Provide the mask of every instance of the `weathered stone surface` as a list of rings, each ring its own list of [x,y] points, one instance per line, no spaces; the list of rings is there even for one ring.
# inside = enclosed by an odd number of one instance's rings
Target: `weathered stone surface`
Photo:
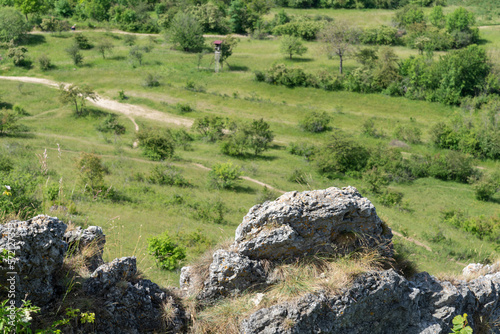
[[[67,226],[57,218],[40,215],[26,221],[12,221],[0,226],[0,249],[7,249],[15,252],[14,264],[13,268],[6,267],[2,268],[2,278],[8,272],[16,272],[16,300],[19,306],[21,299],[29,299],[36,305],[43,306],[53,299],[57,293],[58,285],[56,278],[57,273],[61,270],[67,245],[62,239]]]
[[[334,187],[322,190],[286,193],[274,201],[254,206],[244,218],[242,223],[237,227],[234,246],[241,255],[247,256],[251,259],[261,259],[280,260],[293,257],[301,257],[307,254],[320,252],[325,253],[347,253],[361,246],[370,247],[379,247],[387,255],[392,255],[391,230],[385,226],[377,215],[374,207],[369,200],[361,196],[355,188],[351,187],[340,189]]]
[[[106,244],[106,237],[101,227],[97,226],[90,226],[86,229],[82,229],[80,226],[73,230],[65,232],[63,239],[69,244],[69,255],[72,256],[80,252],[86,248],[91,250],[90,258],[86,261],[88,261],[87,269],[92,272],[97,269],[100,265],[105,264],[102,258],[105,242]]]
[[[455,286],[448,282],[441,282],[426,273],[420,273],[411,282],[391,270],[367,273],[356,280],[351,288],[336,296],[327,296],[323,293],[309,294],[294,302],[282,303],[256,312],[241,323],[241,333],[249,334],[292,333],[339,333],[348,334],[369,333],[373,334],[384,333],[426,334],[449,333],[452,320],[458,314],[468,313],[471,327],[479,326],[478,319],[494,321],[500,318],[500,274],[483,276],[468,283],[460,282]],[[500,328],[493,328],[491,333],[500,333]]]
[[[96,314],[96,328],[98,333],[109,334],[118,334],[125,333],[129,334],[148,333],[180,333],[185,329],[187,321],[185,313],[181,305],[175,300],[174,296],[162,290],[154,283],[148,280],[139,280],[135,278],[137,271],[135,257],[124,257],[103,265],[98,268],[84,284],[84,290],[88,295],[99,298],[102,302],[103,311]]]
[[[218,250],[213,255],[213,262],[210,266],[209,271],[209,278],[205,281],[203,290],[199,296],[200,299],[213,299],[239,293],[249,288],[256,287],[266,282],[266,278],[264,270],[261,264],[257,261],[251,260],[234,252],[223,250]]]
[[[86,293],[93,295],[98,294],[114,286],[120,281],[124,281],[126,282],[132,280],[137,273],[136,261],[136,257],[125,257],[115,259],[111,262],[100,266],[93,272],[88,280],[84,283],[83,287]]]

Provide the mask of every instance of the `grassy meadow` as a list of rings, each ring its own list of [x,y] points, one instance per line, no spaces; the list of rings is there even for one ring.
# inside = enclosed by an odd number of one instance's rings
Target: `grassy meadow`
[[[139,267],[146,277],[162,285],[177,285],[179,271],[160,271],[146,249],[148,238],[166,231],[170,234],[199,232],[210,241],[198,249],[188,250],[188,262],[210,245],[232,238],[235,230],[250,207],[266,199],[278,196],[280,192],[268,193],[258,184],[243,179],[234,190],[215,190],[208,187],[208,171],[195,164],[200,164],[209,168],[218,162],[231,162],[241,167],[244,175],[285,191],[354,186],[374,203],[379,214],[393,230],[403,235],[394,237],[397,250],[416,262],[419,268],[434,274],[458,274],[465,263],[497,260],[500,251],[494,243],[481,240],[442,222],[442,212],[459,209],[474,217],[500,215],[500,193],[487,203],[476,200],[471,185],[426,178],[407,184],[391,184],[390,188],[403,193],[406,209],[383,206],[375,194],[370,193],[362,179],[347,177],[330,179],[318,174],[314,164],[287,151],[287,145],[296,142],[321,143],[329,137],[329,132],[314,134],[301,131],[297,124],[308,111],[326,111],[332,118],[331,125],[353,136],[367,146],[390,145],[397,125],[416,125],[422,132],[423,143],[406,145],[406,153],[439,152],[429,144],[429,130],[434,124],[462,111],[457,107],[374,94],[331,92],[310,88],[289,88],[255,82],[253,71],[266,69],[275,63],[299,66],[312,73],[322,70],[338,71],[338,59],[327,60],[318,41],[305,43],[310,50],[303,56],[290,61],[280,53],[278,39],[258,40],[242,37],[223,71],[217,74],[212,71],[212,54],[205,55],[198,67],[198,55],[176,51],[162,36],[137,36],[137,46],[152,45],[152,51],[144,54],[141,66],[128,61],[130,46],[124,45],[124,34],[101,31],[84,31],[91,44],[107,38],[115,45],[114,52],[104,59],[96,50],[83,50],[83,66],[75,66],[65,51],[73,42],[72,34],[31,34],[27,46],[33,65],[30,69],[15,67],[7,57],[0,61],[0,76],[30,76],[79,85],[88,84],[101,96],[117,100],[121,90],[127,98],[124,102],[192,120],[208,115],[226,116],[233,119],[249,120],[264,118],[276,136],[272,148],[258,157],[233,158],[220,153],[219,145],[195,140],[189,149],[177,148],[173,159],[167,162],[179,167],[192,186],[184,188],[151,184],[142,180],[158,162],[149,161],[134,144],[134,124],[124,115],[88,105],[90,112],[82,117],[76,117],[70,105],[60,104],[58,90],[37,84],[0,80],[0,106],[10,109],[17,103],[29,113],[19,121],[29,128],[29,132],[14,136],[0,137],[0,153],[29,168],[40,168],[37,156],[47,150],[49,171],[37,192],[43,200],[47,186],[61,184],[65,197],[73,202],[76,208],[73,213],[49,212],[50,202],[44,199],[44,212],[83,227],[94,225],[102,226],[108,239],[104,259],[133,255],[137,256]],[[75,162],[81,151],[99,154],[109,171],[104,182],[118,191],[120,200],[114,201],[90,198],[84,195]],[[354,18],[364,25],[388,24],[394,12],[381,10],[300,10],[301,14]],[[127,130],[122,136],[104,134],[95,129],[109,113],[114,113]],[[212,207],[223,202],[224,219],[222,223],[214,223],[201,218],[193,208]],[[493,52],[499,52],[500,30],[493,26],[481,29],[484,46]],[[375,139],[362,135],[362,123],[374,116],[376,127],[384,133],[383,138]],[[155,126],[175,128],[180,126],[135,117],[140,128]],[[41,71],[36,61],[41,55],[49,56],[54,66],[48,71]],[[148,73],[156,75],[161,83],[159,87],[147,88],[143,84]],[[487,171],[499,170],[500,164],[493,161],[477,161],[477,166]],[[416,50],[395,46],[395,53],[402,59],[417,54]],[[177,103],[189,103],[196,110],[179,115],[175,107]],[[301,184],[290,181],[290,175],[298,169],[308,181]],[[344,67],[348,71],[358,65],[353,59],[347,59]],[[186,90],[187,81],[193,81],[200,91]],[[412,240],[426,244],[428,248],[417,245]],[[285,9],[290,13],[298,14],[299,10]]]

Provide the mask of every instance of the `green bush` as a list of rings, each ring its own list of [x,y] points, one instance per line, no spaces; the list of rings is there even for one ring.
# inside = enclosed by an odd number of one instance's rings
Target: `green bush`
[[[124,125],[119,123],[117,119],[117,116],[113,114],[109,114],[103,121],[102,123],[96,126],[96,130],[101,131],[99,132],[109,133],[111,132],[116,135],[121,135],[125,133],[126,129]]]
[[[180,246],[169,236],[168,232],[164,232],[164,233],[158,236],[149,238],[147,240],[148,244],[147,249],[149,254],[155,258],[157,266],[165,270],[173,270],[179,267],[184,259],[186,258],[186,251],[184,247]]]
[[[52,65],[53,66],[50,59],[47,55],[42,55],[38,58],[38,62],[41,70],[44,71],[51,69]]]
[[[382,205],[390,207],[395,206],[399,206],[402,204],[403,194],[399,192],[389,189],[385,189],[379,197],[380,202],[381,201]]]
[[[269,129],[269,124],[262,119],[258,120],[254,120],[249,123],[245,122],[235,123],[233,125],[233,131],[227,135],[225,140],[221,143],[221,153],[232,156],[244,155],[250,151],[254,154],[257,155],[266,150],[274,138],[273,132]]]
[[[186,103],[178,103],[175,105],[175,109],[177,113],[182,114],[195,111],[195,110],[190,104]]]
[[[365,168],[370,155],[368,150],[343,134],[339,133],[335,133],[330,138],[318,151],[313,157],[320,172],[329,176],[333,176],[338,173],[345,173],[351,171],[360,171]]]
[[[323,132],[329,129],[328,126],[331,120],[331,116],[327,113],[323,111],[324,112],[311,112],[306,115],[304,119],[299,122],[299,127],[305,131],[314,133]]]
[[[167,33],[167,39],[174,44],[179,45],[182,50],[190,52],[198,52],[202,50],[204,45],[203,29],[197,19],[192,15],[183,11],[179,11],[173,18],[170,24],[170,27]]]
[[[142,129],[137,132],[137,138],[139,141],[139,146],[143,149],[143,153],[152,160],[158,161],[168,159],[172,157],[174,153],[175,149],[175,142],[170,131],[170,130],[158,128],[151,128],[147,129]]]
[[[151,88],[152,87],[156,87],[160,86],[160,76],[156,74],[151,73],[147,73],[147,74],[144,80],[143,86]]]
[[[224,118],[217,116],[210,115],[212,116],[206,116],[199,118],[195,120],[192,126],[192,130],[198,132],[202,137],[204,139],[211,142],[215,142],[221,139],[224,135],[223,131],[225,127],[228,122],[227,118]]]
[[[9,215],[18,215],[20,219],[25,219],[34,216],[41,208],[41,203],[36,196],[36,192],[38,185],[37,177],[32,174],[14,171],[9,172],[5,171],[0,171],[0,187],[2,187],[0,193],[0,218]]]
[[[194,218],[202,221],[206,223],[215,224],[222,224],[226,223],[224,215],[229,211],[223,201],[218,199],[214,201],[209,201],[202,203],[195,203],[191,206],[194,210]]]
[[[483,201],[487,201],[491,199],[500,188],[500,182],[492,177],[488,177],[484,176],[474,183],[473,187],[475,194],[476,199]]]
[[[470,177],[474,176],[477,172],[473,164],[473,157],[458,152],[450,151],[445,154],[437,154],[430,159],[429,176],[444,180],[451,180],[466,183]]]
[[[395,128],[394,132],[394,136],[395,138],[411,144],[417,144],[421,142],[421,131],[417,126],[413,125],[399,125]]]
[[[80,49],[85,50],[91,49],[93,46],[94,45],[90,44],[87,37],[80,33],[75,33],[74,36],[75,43]]]
[[[308,160],[314,155],[317,148],[314,144],[312,144],[301,142],[293,142],[288,145],[288,150],[292,155],[296,155],[304,157]]]
[[[316,39],[316,36],[321,29],[324,25],[324,23],[319,21],[305,20],[300,21],[298,20],[276,26],[273,30],[273,35],[289,35],[301,38],[305,40],[312,40]]]
[[[32,64],[31,63],[26,55],[28,51],[26,47],[22,46],[18,46],[20,47],[13,47],[8,49],[7,56],[12,59],[15,66],[24,67],[22,66],[28,67]]]
[[[18,11],[13,8],[6,7],[2,7],[0,10],[0,42],[9,42],[13,40],[17,41],[24,37],[26,33],[30,31],[32,27],[28,24],[22,14]]]
[[[221,189],[230,189],[235,187],[238,181],[240,181],[240,177],[242,174],[239,166],[235,166],[230,162],[225,163],[218,163],[214,165],[209,173],[209,184],[212,188]]]
[[[180,169],[168,164],[165,165],[157,165],[152,168],[150,174],[148,178],[149,182],[160,185],[165,185],[182,187],[186,187],[191,184],[183,177]]]
[[[80,52],[80,49],[78,45],[77,44],[73,44],[73,45],[66,49],[65,50],[71,58],[73,61],[74,65],[81,65],[83,62],[84,57],[83,56]]]
[[[93,191],[103,188],[104,184],[104,175],[109,172],[102,162],[101,158],[97,155],[92,153],[88,153],[82,152],[79,157],[77,161],[76,166],[79,172],[81,181],[85,186],[89,186]]]

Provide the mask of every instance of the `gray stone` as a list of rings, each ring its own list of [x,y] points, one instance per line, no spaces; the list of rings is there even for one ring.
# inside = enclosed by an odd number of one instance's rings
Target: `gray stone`
[[[89,296],[100,299],[102,309],[96,315],[96,329],[98,333],[109,334],[118,334],[125,333],[129,334],[148,333],[179,333],[184,331],[187,323],[186,315],[183,308],[173,295],[159,288],[157,284],[147,280],[136,278],[137,270],[135,257],[124,257],[103,265],[96,269],[89,279],[84,284],[84,290]]]
[[[441,334],[449,333],[453,318],[458,314],[469,313],[468,319],[472,328],[476,329],[489,321],[492,325],[500,320],[500,274],[486,275],[468,283],[460,280],[455,286],[448,282],[441,282],[426,273],[420,273],[411,282],[391,270],[379,272],[371,272],[361,276],[353,283],[352,287],[335,296],[328,296],[321,292],[307,295],[294,302],[287,302],[257,311],[240,324],[240,332],[247,334],[294,333],[332,333],[355,334],[367,333],[376,334],[402,333],[407,334]],[[492,327],[489,333],[500,333],[499,327]],[[479,319],[484,322],[479,324]]]
[[[67,245],[62,239],[67,226],[57,218],[40,215],[26,221],[12,221],[0,226],[0,249],[7,249],[16,253],[13,260],[13,267],[6,266],[2,267],[2,277],[6,277],[7,272],[16,272],[16,301],[19,306],[21,299],[27,299],[32,301],[34,305],[43,306],[52,300],[57,294],[59,287],[57,276],[62,267]]]
[[[91,250],[86,264],[89,271],[92,272],[97,269],[100,265],[105,264],[102,257],[105,243],[106,243],[106,237],[101,227],[97,226],[90,226],[86,229],[82,229],[80,226],[73,230],[65,232],[63,239],[69,244],[69,250],[68,252],[69,256],[73,256],[82,252],[82,250],[86,248]]]
[[[209,269],[209,277],[204,283],[203,289],[199,296],[200,299],[212,300],[240,293],[249,288],[257,288],[266,282],[266,277],[265,272],[260,262],[249,259],[234,252],[223,250],[217,250],[213,255],[213,261]]]
[[[340,189],[334,187],[322,190],[286,193],[274,201],[252,207],[236,230],[234,247],[241,254],[253,259],[283,260],[288,258],[299,257],[313,253],[346,254],[361,246],[369,248],[378,247],[384,255],[391,256],[393,251],[391,239],[392,234],[389,228],[385,226],[377,215],[374,207],[369,200],[361,196],[355,188],[351,187]]]

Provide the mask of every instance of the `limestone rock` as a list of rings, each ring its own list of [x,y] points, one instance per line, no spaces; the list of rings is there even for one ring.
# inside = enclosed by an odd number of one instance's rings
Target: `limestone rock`
[[[90,254],[86,254],[89,256],[88,263],[88,270],[92,272],[97,269],[100,265],[105,264],[102,258],[105,242],[106,244],[106,237],[101,227],[97,226],[89,226],[86,230],[78,226],[75,230],[67,231],[64,235],[64,240],[69,244],[69,255],[72,256],[85,250],[85,249],[90,250]]]
[[[408,334],[442,334],[449,333],[453,318],[459,314],[468,313],[471,327],[475,328],[480,325],[477,319],[493,322],[500,317],[500,274],[483,276],[468,283],[461,281],[456,286],[448,282],[441,282],[426,273],[420,273],[411,282],[391,270],[380,272],[370,272],[358,278],[350,288],[335,296],[328,296],[321,292],[306,295],[297,301],[281,303],[265,309],[261,309],[240,323],[240,332],[245,334],[296,333],[306,334],[311,333],[331,333],[356,334],[360,333],[383,334],[403,333]],[[490,333],[500,333],[500,328],[492,328]]]
[[[355,188],[351,187],[340,189],[334,187],[322,190],[286,193],[274,201],[252,207],[236,230],[234,247],[241,254],[253,259],[281,260],[294,257],[299,257],[316,252],[346,254],[361,246],[368,247],[379,247],[385,255],[392,256],[392,234],[389,228],[385,226],[377,215],[375,208],[369,200],[361,196]]]
[[[20,301],[25,298],[31,300],[33,304],[41,306],[46,304],[54,298],[59,288],[56,277],[62,266],[67,245],[62,239],[67,226],[57,218],[40,215],[26,221],[12,221],[0,226],[0,249],[7,249],[15,252],[14,269],[7,267],[2,268],[2,277],[8,272],[16,272],[16,300],[19,306]]]
[[[210,266],[208,279],[205,281],[203,290],[199,297],[201,299],[215,299],[242,292],[247,289],[253,287],[258,287],[266,282],[266,277],[265,272],[260,262],[249,259],[234,252],[223,250],[218,250],[213,255],[213,262]]]
[[[124,257],[103,265],[96,269],[89,279],[84,284],[84,291],[90,296],[100,298],[102,305],[103,311],[96,313],[96,328],[98,333],[109,334],[118,334],[125,333],[129,334],[150,333],[180,333],[185,329],[187,321],[185,312],[180,304],[173,295],[160,289],[158,285],[148,280],[136,279],[137,270],[135,257]]]

